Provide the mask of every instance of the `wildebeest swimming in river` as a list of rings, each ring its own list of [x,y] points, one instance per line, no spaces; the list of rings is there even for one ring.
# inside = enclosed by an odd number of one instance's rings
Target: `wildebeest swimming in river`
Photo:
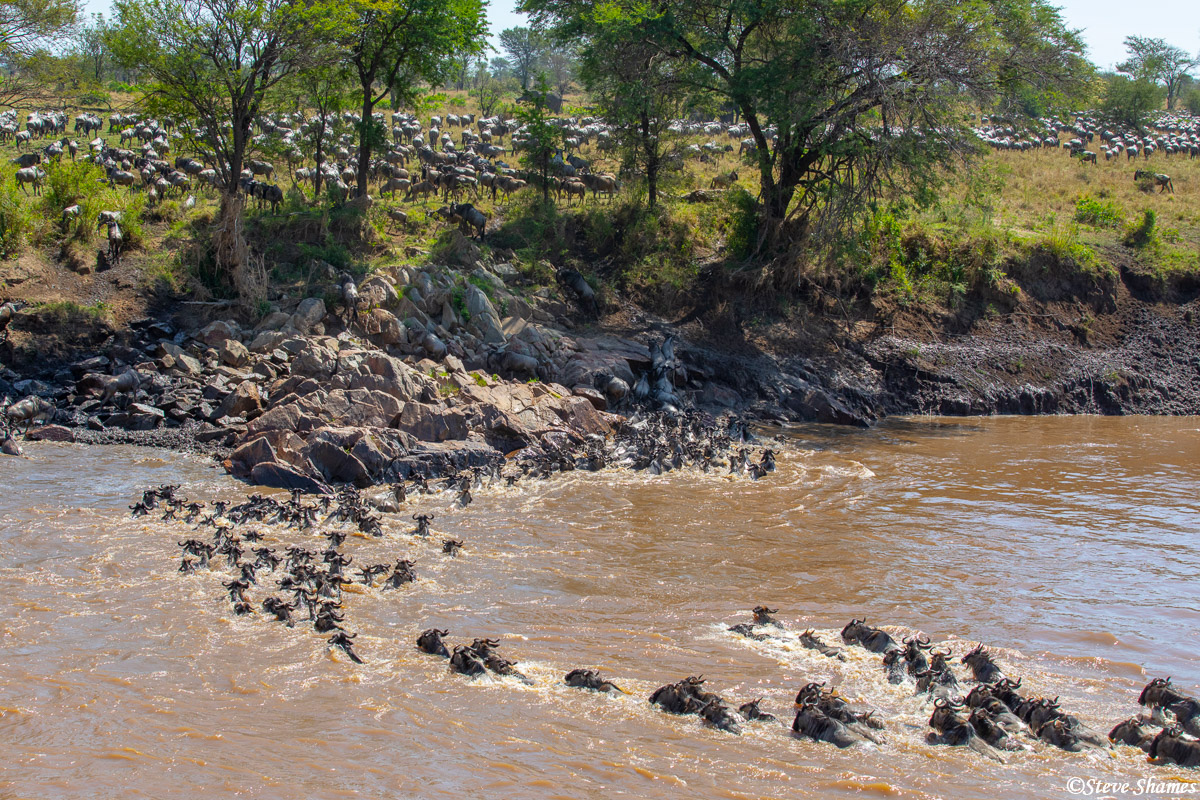
[[[994,683],[1005,678],[1004,674],[984,647],[980,644],[961,658],[960,662],[969,666],[976,681],[982,683]]]
[[[851,623],[845,626],[841,633],[843,640],[850,644],[858,644],[871,652],[884,653],[893,649],[901,649],[891,636],[880,629],[865,624],[865,619],[852,619]]]
[[[615,691],[625,694],[630,694],[611,681],[601,678],[597,670],[587,669],[575,669],[566,674],[564,681],[569,686],[588,689],[601,692]]]
[[[1145,752],[1149,753],[1154,740],[1162,728],[1145,717],[1138,716],[1129,718],[1117,724],[1108,735],[1109,740],[1115,744],[1125,744],[1140,748]]]
[[[447,648],[442,638],[448,634],[448,630],[443,630],[433,628],[425,630],[421,633],[417,640],[417,647],[424,652],[449,658],[451,654]]]
[[[810,682],[800,689],[795,699],[796,706],[801,707],[808,703],[815,703],[821,712],[830,718],[840,722],[851,732],[864,739],[880,744],[884,742],[883,737],[868,729],[881,730],[885,726],[874,709],[865,710],[852,707],[847,701],[833,690],[826,690],[823,683]]]
[[[1165,679],[1159,678],[1153,679],[1142,691],[1139,697],[1139,705],[1163,709],[1171,712],[1184,730],[1195,736],[1200,736],[1200,702],[1180,692],[1171,682],[1171,677]]]
[[[776,716],[762,710],[760,706],[763,698],[758,698],[741,705],[738,709],[739,713],[748,721],[759,721],[763,722],[778,721]]]
[[[993,747],[980,738],[968,720],[959,713],[964,707],[960,704],[940,699],[935,702],[935,707],[928,724],[934,730],[925,736],[928,743],[967,747],[990,759],[1003,763],[1003,760]]]
[[[816,650],[825,656],[838,659],[840,661],[846,661],[845,651],[840,648],[829,645],[818,637],[813,629],[808,629],[800,634],[798,641],[806,648]]]
[[[1170,760],[1181,766],[1188,767],[1200,766],[1200,743],[1194,740],[1182,738],[1183,731],[1175,725],[1170,728],[1164,728],[1152,741],[1148,754],[1151,759],[1157,759]]]

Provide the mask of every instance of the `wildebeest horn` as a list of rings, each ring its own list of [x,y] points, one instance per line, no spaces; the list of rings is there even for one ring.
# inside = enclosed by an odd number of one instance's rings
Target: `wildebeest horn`
[[[1018,678],[1015,682],[1009,681],[1011,688],[1020,688],[1023,678]]]
[[[944,653],[937,650],[933,650],[932,654],[936,656],[940,655],[945,658],[950,658],[953,654],[953,650],[948,648]]]
[[[929,637],[923,634],[918,633],[916,638],[920,643],[928,645],[930,641]]]
[[[814,635],[815,631],[815,629],[806,629],[802,634],[802,636],[810,636]]]
[[[903,637],[902,642],[907,645],[912,643],[912,638],[910,637]]]
[[[935,700],[935,707],[939,709],[943,709],[948,706],[948,702],[944,698],[939,698]]]

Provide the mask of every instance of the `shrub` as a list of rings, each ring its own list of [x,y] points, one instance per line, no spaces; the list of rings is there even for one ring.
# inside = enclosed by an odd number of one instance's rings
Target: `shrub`
[[[1124,212],[1115,202],[1101,200],[1086,194],[1082,194],[1075,201],[1075,221],[1096,227],[1111,228],[1119,227],[1124,221]]]
[[[18,255],[24,242],[28,239],[35,228],[35,218],[31,208],[13,180],[7,180],[0,187],[0,258],[8,259]]]
[[[1146,209],[1143,213],[1139,223],[1127,231],[1122,241],[1126,246],[1142,249],[1153,243],[1155,237],[1156,215],[1152,209]]]

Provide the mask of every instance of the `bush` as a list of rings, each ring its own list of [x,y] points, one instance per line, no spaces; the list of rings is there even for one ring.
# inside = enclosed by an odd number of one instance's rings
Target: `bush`
[[[24,243],[34,231],[36,220],[31,208],[13,180],[6,180],[0,188],[0,258],[7,259],[18,255]]]
[[[1127,231],[1122,241],[1126,246],[1140,249],[1148,246],[1154,242],[1155,238],[1156,214],[1152,209],[1145,210],[1139,223]]]
[[[1124,221],[1124,212],[1115,202],[1100,200],[1084,193],[1075,200],[1075,221],[1096,227],[1111,228],[1119,227]]]

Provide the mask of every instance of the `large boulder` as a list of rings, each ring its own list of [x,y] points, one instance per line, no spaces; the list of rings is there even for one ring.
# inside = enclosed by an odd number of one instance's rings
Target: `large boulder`
[[[365,315],[361,320],[365,333],[376,343],[385,347],[394,346],[407,341],[406,333],[403,325],[393,313],[381,308],[374,308]]]
[[[307,298],[301,301],[296,310],[291,316],[290,325],[301,333],[309,333],[319,323],[323,320],[327,313],[326,307],[322,298]]]
[[[337,354],[332,350],[319,344],[311,343],[291,363],[291,374],[318,379],[327,379],[332,376],[337,366]]]
[[[227,340],[237,338],[239,329],[236,323],[229,321],[215,321],[202,329],[197,335],[197,339],[210,347],[214,347]]]
[[[359,286],[360,297],[372,305],[379,307],[390,307],[399,300],[399,295],[393,284],[382,275],[374,275],[362,282]]]
[[[465,304],[470,316],[470,324],[487,344],[502,345],[506,340],[499,317],[487,296],[480,288],[473,284],[468,284],[465,294]]]
[[[258,485],[289,490],[298,490],[302,492],[313,494],[332,494],[330,488],[325,484],[291,466],[276,462],[271,463],[260,463],[253,468],[250,475],[251,482]]]
[[[443,408],[429,404],[413,402],[405,404],[399,416],[395,421],[394,427],[411,435],[418,440],[428,442],[437,442],[466,439],[469,432],[466,415],[460,410]]]
[[[274,430],[290,431],[302,435],[320,426],[321,422],[320,418],[310,411],[308,406],[303,407],[299,404],[307,400],[307,396],[298,400],[273,407],[252,421],[248,425],[248,433],[252,435]]]
[[[250,356],[248,349],[239,341],[235,339],[225,339],[217,345],[218,356],[222,363],[233,368],[238,368],[247,364],[249,360]]]
[[[390,428],[404,405],[393,396],[381,391],[365,389],[336,389],[327,393],[319,392],[300,398],[296,403],[306,413],[329,424],[348,427]]]
[[[262,408],[262,398],[258,386],[252,382],[244,381],[225,397],[214,414],[214,418],[229,417],[240,417],[246,419],[250,419],[259,414]]]
[[[335,483],[352,483],[359,488],[366,488],[373,483],[370,475],[363,463],[351,453],[326,440],[319,438],[305,446],[303,454],[324,477],[327,481]]]

